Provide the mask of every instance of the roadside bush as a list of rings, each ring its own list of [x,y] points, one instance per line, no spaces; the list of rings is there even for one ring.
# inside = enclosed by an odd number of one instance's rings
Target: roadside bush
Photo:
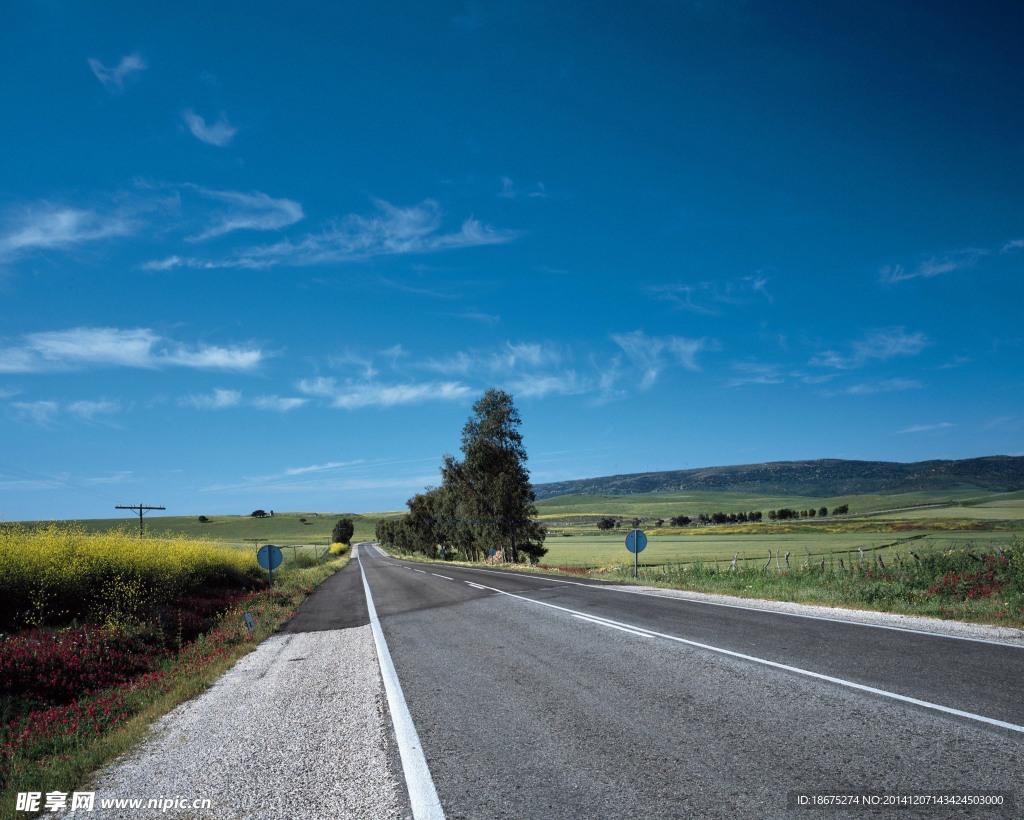
[[[314,552],[307,550],[303,550],[296,553],[294,557],[289,563],[289,568],[305,568],[317,566],[320,562]]]
[[[329,550],[329,554],[335,556],[340,556],[345,554],[349,548],[348,544],[337,542],[331,544]]]

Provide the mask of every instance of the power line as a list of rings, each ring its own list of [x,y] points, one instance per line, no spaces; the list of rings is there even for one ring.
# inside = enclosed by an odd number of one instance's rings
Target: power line
[[[140,537],[142,537],[144,533],[144,528],[143,517],[145,512],[156,510],[166,510],[166,507],[160,506],[151,506],[141,504],[137,505],[119,505],[115,506],[115,509],[126,509],[138,512],[139,517]]]

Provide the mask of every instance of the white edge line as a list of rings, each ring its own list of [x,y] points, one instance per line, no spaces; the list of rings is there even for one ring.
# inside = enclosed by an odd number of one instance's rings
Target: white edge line
[[[445,816],[425,758],[419,738],[405,699],[375,608],[370,588],[360,559],[360,568],[374,640],[391,716],[410,799],[412,812],[414,820],[442,820]]]
[[[1024,649],[1024,645],[989,639],[935,632],[925,630],[832,617],[790,612],[761,607],[731,604],[661,594],[657,591],[621,589],[601,584],[588,584],[556,578],[545,574],[528,574],[504,571],[486,570],[473,567],[459,567],[465,570],[500,575],[509,575],[517,577],[533,579],[542,578],[552,582],[611,592],[640,595],[709,606],[729,608],[789,617],[817,620],[846,625],[905,632],[931,637],[974,642],[1016,649]]]
[[[781,663],[662,633],[608,619],[582,614],[572,609],[533,599],[489,587],[483,587],[497,593],[535,604],[566,612],[572,615],[632,631],[641,632],[650,636],[662,638],[709,651],[816,679],[940,712],[976,721],[1024,734],[1024,726],[1019,725],[888,691]]]
[[[439,577],[448,580],[454,580],[453,578],[436,573],[430,573],[436,577]]]
[[[651,634],[633,629],[606,622],[592,617],[576,614],[571,617],[592,623],[627,632],[634,635],[647,638],[654,637]]]

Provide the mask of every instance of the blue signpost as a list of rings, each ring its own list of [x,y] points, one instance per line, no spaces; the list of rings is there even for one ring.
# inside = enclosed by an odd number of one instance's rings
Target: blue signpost
[[[260,547],[257,555],[257,559],[260,566],[269,571],[269,582],[272,587],[272,571],[282,563],[283,557],[282,551],[276,545],[268,544]]]
[[[638,553],[642,551],[647,545],[647,537],[640,529],[633,529],[627,536],[625,542],[627,549],[634,554],[634,576],[638,578]]]

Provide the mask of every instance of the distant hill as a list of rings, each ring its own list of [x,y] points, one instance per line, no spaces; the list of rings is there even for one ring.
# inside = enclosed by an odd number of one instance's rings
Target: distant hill
[[[660,492],[740,492],[758,494],[828,497],[869,494],[896,494],[914,492],[980,490],[998,492],[1008,492],[1024,489],[1024,457],[993,456],[962,460],[939,460],[910,463],[862,461],[832,459],[780,462],[610,476],[533,485],[538,499],[570,494],[603,495],[625,495]]]

